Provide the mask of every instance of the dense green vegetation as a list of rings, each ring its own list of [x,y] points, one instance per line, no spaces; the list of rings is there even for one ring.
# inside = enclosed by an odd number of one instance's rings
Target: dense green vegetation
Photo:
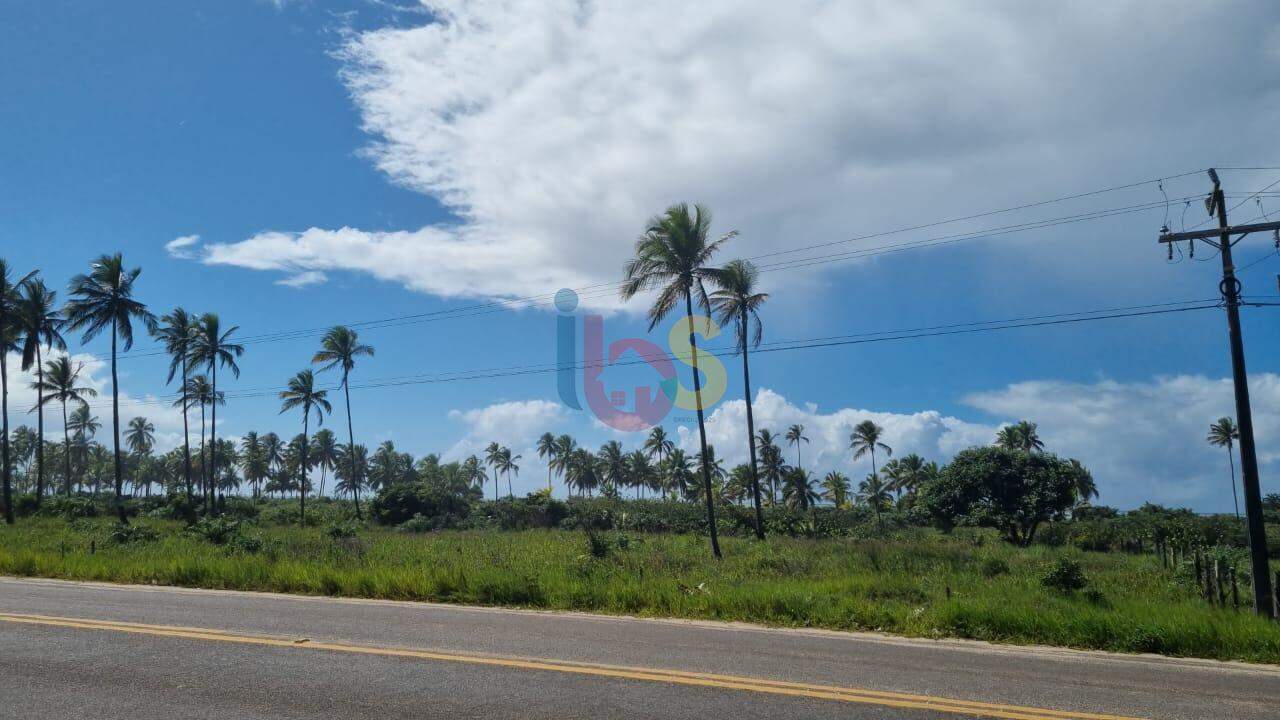
[[[160,505],[123,527],[107,516],[74,520],[40,516],[0,530],[0,574],[464,603],[758,622],[786,626],[885,631],[923,637],[955,637],[1280,663],[1280,626],[1246,612],[1211,607],[1200,596],[1186,564],[1166,569],[1153,554],[1084,552],[1073,547],[1013,546],[987,530],[959,530],[949,535],[918,527],[878,530],[874,522],[852,520],[837,534],[833,518],[818,519],[836,537],[785,537],[784,511],[769,517],[771,537],[763,543],[753,538],[753,511],[744,507],[741,525],[724,524],[724,559],[718,562],[705,552],[705,534],[654,533],[615,529],[495,531],[522,524],[592,522],[601,529],[700,521],[697,505],[674,503],[550,502],[537,500],[483,504],[468,515],[473,529],[419,533],[431,524],[410,520],[400,530],[356,523],[347,506],[321,501],[308,510],[308,526],[297,527],[297,506],[273,501],[256,507],[232,501],[226,515],[187,524],[158,518],[168,510]]]

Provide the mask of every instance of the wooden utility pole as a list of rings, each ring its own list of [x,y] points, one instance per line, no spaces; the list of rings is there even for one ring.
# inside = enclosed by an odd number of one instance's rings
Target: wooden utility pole
[[[1217,215],[1219,229],[1176,233],[1162,232],[1158,242],[1171,244],[1182,241],[1193,242],[1198,239],[1216,248],[1221,256],[1223,276],[1219,286],[1227,314],[1229,341],[1233,378],[1247,524],[1250,546],[1255,613],[1274,618],[1275,614],[1271,599],[1271,579],[1268,561],[1259,476],[1239,312],[1241,301],[1241,284],[1236,277],[1232,258],[1233,236],[1239,236],[1235,242],[1253,232],[1280,232],[1280,221],[1232,227],[1228,223],[1224,194],[1216,170],[1208,169],[1213,188],[1205,206],[1210,215]],[[1216,235],[1217,243],[1210,239]]]

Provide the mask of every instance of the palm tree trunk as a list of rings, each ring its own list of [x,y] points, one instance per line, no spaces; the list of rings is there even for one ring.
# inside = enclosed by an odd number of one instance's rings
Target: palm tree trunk
[[[212,512],[215,489],[214,486],[216,475],[216,408],[218,403],[217,386],[217,366],[216,352],[210,362],[211,370],[211,392],[212,396],[211,411],[210,438],[209,446],[210,450],[209,471],[209,496],[206,506],[206,513]]]
[[[307,441],[309,429],[309,423],[310,405],[304,405],[304,430],[302,438],[300,465],[300,482],[299,486],[300,508],[300,525],[305,528],[305,508],[307,473]]]
[[[61,400],[62,407],[64,435],[65,486],[65,496],[70,497],[72,493],[72,477],[71,450],[68,427],[68,418],[66,408],[66,397]]]
[[[35,506],[38,510],[41,503],[45,485],[44,464],[44,448],[43,435],[44,431],[43,410],[43,374],[42,357],[38,341],[36,347],[37,385],[38,440],[36,448],[37,476],[37,488],[35,502]]]
[[[200,444],[201,478],[200,476],[202,501],[206,500],[208,491],[207,472],[208,464],[206,456],[206,450],[205,435],[206,431],[205,418],[205,407],[203,401],[201,403],[201,427]]]
[[[119,522],[126,525],[128,521],[123,502],[123,484],[122,461],[120,450],[120,442],[117,361],[117,323],[113,316],[112,323],[111,356],[112,390],[114,469],[115,491],[115,500]]]
[[[1229,463],[1231,471],[1231,482],[1233,497],[1233,501],[1235,505],[1235,515],[1237,520],[1240,520],[1240,516],[1236,486],[1236,483],[1234,477],[1234,453],[1231,445],[1228,445],[1227,450],[1228,451]]]
[[[357,519],[361,519],[361,514],[359,502],[359,487],[358,476],[356,472],[356,457],[354,451],[354,440],[351,407],[349,395],[348,376],[348,370],[344,367],[342,384],[343,384],[349,435],[349,449],[350,453],[352,489],[354,506]]]
[[[15,521],[12,499],[10,453],[9,422],[7,408],[7,353],[0,347],[0,411],[3,415],[3,439],[1,455],[3,464],[3,497],[5,508],[5,523],[12,525]],[[3,331],[4,322],[0,322],[0,331]]]
[[[747,332],[747,316],[744,308],[740,316],[743,366],[744,391],[747,413],[747,424],[751,465],[752,492],[756,519],[756,537],[761,540],[765,539],[764,524],[758,474],[749,371]]]
[[[181,362],[182,383],[181,387],[182,397],[182,412],[184,432],[184,458],[186,491],[188,506],[193,505],[192,465],[189,438],[188,413],[189,401],[187,391],[187,371],[186,356],[184,352]]]
[[[686,313],[692,357],[691,364],[695,390],[695,402],[700,435],[701,457],[705,501],[710,539],[713,555],[717,560],[722,558],[719,542],[714,509],[713,488],[710,474],[704,418],[701,395],[701,383],[698,373],[696,335],[694,331],[691,291],[686,288]]]

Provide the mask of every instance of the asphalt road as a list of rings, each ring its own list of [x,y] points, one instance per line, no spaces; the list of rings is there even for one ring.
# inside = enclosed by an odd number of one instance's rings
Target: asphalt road
[[[772,717],[909,718],[1000,717],[1025,720],[1113,717],[1259,719],[1280,717],[1280,668],[1045,649],[1016,648],[967,642],[904,640],[873,635],[767,629],[748,626],[433,605],[0,578],[0,717],[56,719],[289,718],[673,718]]]

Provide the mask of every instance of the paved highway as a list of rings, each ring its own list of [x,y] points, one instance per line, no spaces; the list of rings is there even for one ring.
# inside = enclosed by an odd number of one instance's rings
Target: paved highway
[[[0,578],[0,717],[56,719],[289,718],[673,718],[772,717],[801,718],[946,718],[987,717],[1032,720],[1091,718],[1273,719],[1280,716],[1280,668],[946,641],[903,640],[874,635],[767,629],[753,626],[246,593]]]

